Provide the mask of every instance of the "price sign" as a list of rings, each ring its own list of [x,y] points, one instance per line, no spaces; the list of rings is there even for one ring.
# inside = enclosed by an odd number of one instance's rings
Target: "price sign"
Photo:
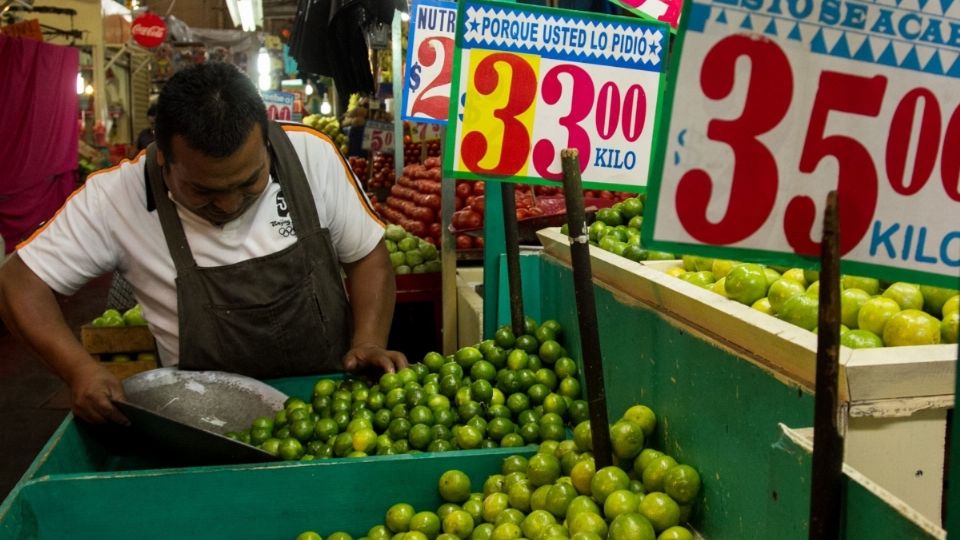
[[[362,145],[362,149],[375,152],[387,153],[394,154],[395,144],[395,138],[392,124],[383,122],[368,121],[364,128]]]
[[[671,25],[671,31],[675,33],[678,28],[680,18],[683,7],[683,0],[609,0],[614,4],[621,7],[642,17],[662,21]]]
[[[441,125],[434,123],[415,123],[411,132],[411,138],[413,143],[429,142],[439,140],[441,135],[442,130]]]
[[[445,153],[444,173],[452,177],[468,179],[491,179],[555,185],[561,181],[560,149],[577,148],[584,184],[591,188],[642,191],[647,182],[652,148],[658,128],[658,103],[663,86],[664,62],[669,35],[668,26],[659,22],[483,1],[466,1],[459,4],[453,92],[459,99],[451,105],[450,118],[456,119],[455,128],[448,130],[447,147],[454,151]]]
[[[406,66],[408,66],[404,83],[402,116],[404,120],[446,125],[449,108],[457,9],[456,3],[438,0],[415,0],[411,7]]]
[[[267,110],[267,115],[269,120],[291,121],[294,120],[294,110],[295,96],[291,93],[270,90],[262,92],[262,96]]]
[[[958,6],[937,0],[919,4],[881,0],[873,4],[848,1],[802,2],[694,2],[684,16],[681,49],[675,55],[676,82],[668,108],[669,123],[650,193],[645,242],[677,251],[809,266],[818,251],[826,196],[831,189],[839,192],[840,245],[844,271],[957,288],[960,269],[960,98],[956,78],[960,72],[960,24]]]

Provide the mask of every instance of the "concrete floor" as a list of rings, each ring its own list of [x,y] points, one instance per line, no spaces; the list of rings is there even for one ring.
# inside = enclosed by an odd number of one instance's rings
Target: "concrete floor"
[[[0,501],[6,497],[69,411],[70,397],[68,388],[41,363],[37,356],[0,324],[0,434],[0,494]],[[80,326],[90,321],[104,310],[112,276],[105,276],[90,283],[71,297],[59,298],[67,322],[79,334]]]

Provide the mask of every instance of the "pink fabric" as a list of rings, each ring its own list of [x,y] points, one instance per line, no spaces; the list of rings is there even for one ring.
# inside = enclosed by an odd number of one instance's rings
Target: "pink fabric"
[[[8,253],[40,224],[51,217],[64,202],[75,186],[78,150],[76,76],[78,71],[79,53],[75,48],[48,44],[26,39],[0,36],[0,230]]]

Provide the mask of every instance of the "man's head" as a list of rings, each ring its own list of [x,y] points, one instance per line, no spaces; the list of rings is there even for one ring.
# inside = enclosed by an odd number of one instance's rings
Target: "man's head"
[[[150,126],[152,129],[155,125],[157,113],[157,105],[154,103],[149,106],[146,115]]]
[[[250,80],[232,65],[208,62],[180,71],[167,82],[159,96],[155,131],[158,149],[158,162],[163,169],[167,186],[175,200],[192,212],[214,224],[221,225],[240,216],[265,189],[269,175],[270,163],[266,143],[267,118],[263,101]]]

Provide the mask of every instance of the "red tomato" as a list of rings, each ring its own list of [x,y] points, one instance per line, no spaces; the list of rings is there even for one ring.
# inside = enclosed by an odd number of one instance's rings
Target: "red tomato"
[[[468,249],[472,248],[473,244],[472,238],[468,235],[465,234],[461,234],[456,236],[456,249]]]

